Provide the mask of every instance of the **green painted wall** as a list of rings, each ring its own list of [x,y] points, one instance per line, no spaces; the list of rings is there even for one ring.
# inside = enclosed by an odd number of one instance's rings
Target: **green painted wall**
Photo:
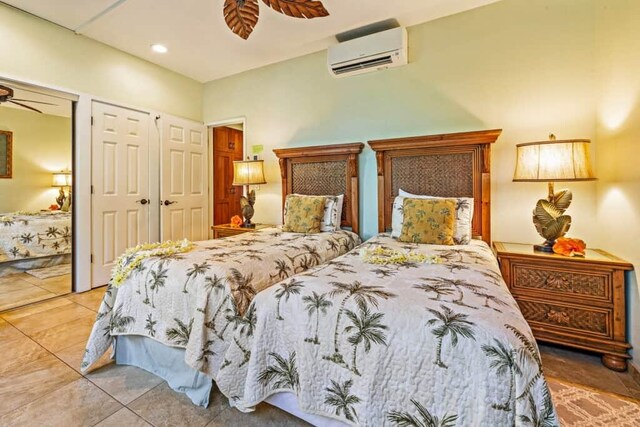
[[[409,28],[410,65],[404,67],[370,74],[339,79],[332,78],[326,68],[326,52],[321,52],[207,83],[204,92],[204,120],[210,122],[245,115],[248,144],[264,144],[268,184],[258,193],[256,221],[280,222],[280,181],[277,163],[271,149],[281,147],[360,141],[382,138],[495,128],[505,129],[493,150],[493,238],[535,242],[540,239],[530,221],[531,211],[537,199],[546,195],[546,184],[512,183],[516,143],[544,139],[552,131],[559,137],[593,137],[595,133],[593,91],[595,76],[588,66],[593,62],[595,13],[592,1],[576,0],[555,1],[506,0],[470,11]],[[361,159],[361,213],[364,237],[377,233],[375,158],[368,147]],[[593,238],[589,228],[595,216],[596,183],[571,184],[575,197],[571,211],[575,214],[572,232],[589,240]]]
[[[597,72],[599,84],[597,88],[597,147],[598,193],[597,230],[601,233],[600,245],[635,265],[637,271],[640,267],[640,253],[638,247],[640,240],[640,169],[637,162],[640,157],[640,24],[640,2],[632,0],[619,0],[613,1],[599,0],[597,11],[599,18],[597,28]],[[628,275],[627,299],[628,303],[628,327],[635,365],[640,369],[640,300],[636,271]]]
[[[25,13],[0,4],[0,76],[33,81],[46,85],[52,85],[86,93],[129,105],[153,109],[196,120],[202,120],[202,84],[196,81],[85,37]]]
[[[70,118],[44,114],[4,107],[0,107],[0,130],[13,131],[13,179],[0,179],[0,213],[14,212],[21,210],[35,211],[47,208],[54,203],[58,193],[58,189],[52,187],[52,172],[72,168],[72,126]]]

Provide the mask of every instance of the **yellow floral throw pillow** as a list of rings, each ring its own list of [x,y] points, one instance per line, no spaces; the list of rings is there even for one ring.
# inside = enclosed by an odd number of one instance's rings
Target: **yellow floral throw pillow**
[[[282,229],[287,232],[308,233],[320,233],[320,225],[323,218],[326,201],[326,197],[320,196],[310,196],[288,195],[285,204],[285,213],[284,224]]]
[[[408,198],[404,200],[403,207],[404,216],[401,234],[398,239],[405,242],[446,245],[454,245],[453,237],[455,230],[456,201],[452,199],[416,199]]]

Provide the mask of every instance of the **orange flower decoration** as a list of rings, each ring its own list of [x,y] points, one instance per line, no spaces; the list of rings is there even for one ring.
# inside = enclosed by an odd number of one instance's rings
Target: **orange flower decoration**
[[[585,256],[586,243],[582,239],[564,238],[559,238],[554,245],[553,248],[554,253],[566,256]]]
[[[58,205],[56,204],[52,204],[51,206],[50,204],[49,210],[54,211],[58,210],[60,209]]]
[[[243,218],[238,215],[236,215],[232,217],[230,221],[231,221],[231,226],[234,227],[241,227],[239,226],[243,224]]]

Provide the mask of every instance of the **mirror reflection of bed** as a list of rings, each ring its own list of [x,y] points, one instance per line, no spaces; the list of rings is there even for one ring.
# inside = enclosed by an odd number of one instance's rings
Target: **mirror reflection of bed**
[[[13,92],[12,99],[17,103],[0,102],[0,312],[72,292],[72,218],[73,206],[71,202],[72,176],[72,105],[71,101],[44,93],[37,88],[0,80],[0,86],[10,87]]]

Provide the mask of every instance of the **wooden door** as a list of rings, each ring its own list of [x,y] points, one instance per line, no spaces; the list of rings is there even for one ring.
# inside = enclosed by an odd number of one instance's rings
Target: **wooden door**
[[[224,224],[229,223],[231,217],[235,215],[241,215],[240,204],[240,198],[242,195],[242,187],[236,187],[232,186],[233,178],[233,161],[238,161],[243,159],[243,131],[227,127],[218,127],[213,129],[213,145],[214,149],[213,162],[213,196],[214,200],[213,205],[213,217],[214,225]]]
[[[163,115],[162,120],[161,161],[161,186],[160,190],[161,198],[161,240],[175,240],[188,239],[192,241],[206,240],[208,236],[208,214],[207,159],[208,155],[206,139],[206,129],[203,124],[167,115]]]
[[[150,218],[149,157],[149,114],[120,107],[94,102],[92,106],[93,125],[92,132],[92,287],[101,286],[108,282],[115,260],[128,248],[143,243],[149,242],[152,237],[149,225]]]

